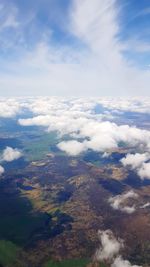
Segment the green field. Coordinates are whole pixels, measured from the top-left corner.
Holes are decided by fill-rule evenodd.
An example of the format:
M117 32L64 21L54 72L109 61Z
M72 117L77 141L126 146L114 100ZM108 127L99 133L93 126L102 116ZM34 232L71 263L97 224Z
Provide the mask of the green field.
M51 148L52 144L54 146L57 142L57 137L55 132L50 132L52 133L47 133L43 135L36 139L31 140L27 142L24 142L24 148L25 146L24 153L26 158L30 161L34 161L43 159L46 155L47 153L51 152L50 146Z

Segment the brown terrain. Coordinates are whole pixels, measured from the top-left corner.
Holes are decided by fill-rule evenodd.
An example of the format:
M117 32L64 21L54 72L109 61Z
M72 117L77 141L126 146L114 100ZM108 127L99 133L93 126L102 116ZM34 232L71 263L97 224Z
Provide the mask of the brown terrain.
M52 216L52 225L58 227L60 223L58 220L58 211L62 214L67 214L70 222L62 219L61 226L62 229L50 236L42 237L36 237L36 242L31 244L27 245L22 255L23 258L28 258L28 262L33 266L38 266L43 263L45 259L50 259L59 260L73 258L87 258L92 259L96 249L99 245L97 233L99 229L104 230L111 229L115 235L123 239L125 244L125 248L122 255L133 263L145 266L150 262L150 240L149 236L150 230L150 207L141 210L140 206L150 201L150 185L141 185L134 188L126 182L129 172L120 166L109 164L103 167L98 167L91 163L88 163L80 159L75 159L64 156L48 156L46 160L38 162L34 162L27 167L21 177L14 180L14 183L20 183L25 186L31 186L33 190L28 190L20 189L21 195L29 200L32 204L33 209L32 212L41 212ZM113 210L108 201L109 197L131 190L132 189L140 196L132 202L136 205L136 211L130 215L118 210ZM99 263L91 263L87 267L97 267ZM126 203L131 206L131 200Z

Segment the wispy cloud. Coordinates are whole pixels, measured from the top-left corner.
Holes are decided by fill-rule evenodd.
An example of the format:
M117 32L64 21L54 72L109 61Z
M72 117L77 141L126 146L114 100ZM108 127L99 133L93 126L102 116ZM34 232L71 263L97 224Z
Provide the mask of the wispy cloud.
M19 26L19 22L17 18L18 11L16 7L12 5L7 6L2 4L0 4L0 16L1 14L0 19L1 24L0 27L0 31L3 31L7 29L8 28L17 28Z
M6 94L26 95L33 94L60 95L117 95L142 94L148 94L148 85L150 81L149 70L140 70L134 65L132 59L130 62L122 52L124 48L124 43L120 41L119 36L121 30L119 17L120 13L120 6L117 0L85 0L81 1L72 1L69 9L68 15L63 27L64 35L72 40L65 43L54 41L53 36L54 30L49 24L49 29L45 24L45 29L37 30L34 23L30 19L25 27L20 17L14 13L5 20L5 27L10 20L16 29L15 33L17 42L17 47L15 42L12 50L19 51L15 58L1 59L0 86ZM27 32L25 28L32 29L30 36L31 43L28 38L25 38ZM5 35L6 39L11 42L11 37Z

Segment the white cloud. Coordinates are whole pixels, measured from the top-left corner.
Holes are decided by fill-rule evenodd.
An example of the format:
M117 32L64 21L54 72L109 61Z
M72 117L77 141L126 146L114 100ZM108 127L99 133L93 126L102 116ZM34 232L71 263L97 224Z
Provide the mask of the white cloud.
M86 134L84 135L91 138L89 139L91 140L87 141L87 147L95 151L105 151L108 149L112 148L116 148L118 145L118 143L113 133L113 123L112 125L106 122L102 123L93 123L93 129L91 128L90 130L90 124L92 127L92 123L90 123L84 126L82 130L81 128L81 135L82 135ZM97 127L97 132L96 130Z
M4 98L0 98L0 117L8 118L16 116L17 113L19 113L21 107L20 106L19 102L15 99L8 98L10 99Z
M137 172L141 179L148 178L146 179L150 179L150 163L143 163L140 169L139 168Z
M141 267L143 266L133 265L127 260L124 260L120 254L120 252L124 247L124 243L122 239L116 238L111 230L101 231L99 229L98 234L101 244L100 248L98 249L97 250L94 257L94 260L102 262L103 261L107 262L107 263L111 264L111 267Z
M30 126L34 125L39 126L48 126L50 122L52 119L53 118L48 115L44 116L42 115L40 116L39 116L27 119L19 119L18 121L20 125L25 126Z
M125 158L121 159L122 164L125 166L127 166L136 171L139 176L142 179L146 179L144 178L150 179L150 162L146 163L146 161L150 159L150 154L148 153L141 154L137 153L135 154L127 154L127 156ZM148 145L148 151L149 149L149 143Z
M76 156L78 155L86 149L84 143L79 142L75 140L71 140L71 141L62 142L57 145L60 150L61 148L61 150L66 152L67 154L72 156Z
M131 147L135 147L140 150L144 151L144 153L132 155L127 155L126 159L122 159L122 162L124 165L130 162L134 167L141 162L149 157L150 145L150 131L141 129L134 127L126 125L117 125L116 123L109 121L105 121L109 118L103 116L103 114L95 114L94 109L98 101L97 99L77 99L69 98L71 99L55 98L41 98L33 100L26 106L37 116L26 119L19 119L18 121L20 125L26 126L37 125L42 126L46 128L49 132L53 131L57 131L61 135L67 134L76 139L80 138L84 141L80 145L81 150L79 150L79 153L86 150L91 149L95 151L107 152L111 149L117 148L121 141L122 142Z
M98 98L98 102L104 107L111 110L112 112L120 110L119 111L139 112L140 113L150 113L150 98L148 97L133 97L129 98L121 97L104 97L99 99Z
M96 251L95 258L96 260L100 261L107 260L111 260L118 254L120 250L123 246L123 241L119 239L116 239L112 232L113 231L108 230L104 231L100 231L99 229L98 234L101 244L100 248Z
M109 158L109 157L111 154L112 153L104 152L102 156L102 158Z
M0 175L1 175L5 172L4 168L0 165Z
M128 260L124 260L121 256L118 256L114 261L112 265L110 266L113 267L141 267L143 266L136 265L132 265Z
M135 212L136 208L135 209L135 205L131 206L129 206L125 204L128 199L134 199L138 198L138 194L131 190L131 191L128 192L121 195L118 195L114 197L109 198L109 202L112 208L116 210L119 210L126 213L130 214L134 212Z
M138 168L141 167L142 164L149 159L150 159L150 154L146 153L142 154L138 153L134 154L127 154L126 157L120 160L123 165L124 166L128 166L132 168L133 170Z
M114 48L116 53L117 48L118 44L116 37L119 31L117 20L117 10L115 7L115 2L117 1L111 0L104 0L106 1L98 0L93 0L92 4L90 0L83 0L82 3L78 0L75 0L74 3L71 16L71 30L76 36L80 38L88 44L90 48L102 55L102 51L104 51L104 47L108 51L109 55L103 55L103 57L111 56L111 50L113 55L114 51L109 48ZM110 59L109 62L110 64Z
M10 147L5 147L7 148L3 151L2 158L3 161L11 162L11 161L19 159L21 156L22 158L22 153L17 149L16 148L14 149Z

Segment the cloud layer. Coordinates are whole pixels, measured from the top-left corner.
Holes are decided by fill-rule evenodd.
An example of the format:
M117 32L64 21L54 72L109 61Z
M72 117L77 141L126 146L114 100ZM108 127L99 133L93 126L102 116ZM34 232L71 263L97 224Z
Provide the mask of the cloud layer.
M19 101L18 101L15 99L7 99L3 98L3 100L1 97L0 102L0 117L6 118L10 118L16 116L19 112L21 108Z
M61 142L57 145L59 149L66 152L69 155L76 156L88 150L99 152L109 153L113 149L119 148L122 143L124 146L132 148L132 150L136 152L135 154L128 154L120 161L124 166L136 171L141 178L142 179L149 178L149 165L148 161L150 157L150 131L127 125L123 125L115 123L115 118L123 116L120 112L132 110L135 104L137 107L137 112L143 113L148 109L149 101L144 101L137 104L137 100L133 99L133 102L128 100L124 106L124 109L121 109L121 104L123 100L118 99L118 106L114 105L110 106L110 109L106 107L111 102L108 100L107 105L105 105L104 99L94 98L85 99L79 98L59 98L55 97L51 98L43 98L31 99L28 101L21 102L21 109L26 108L34 114L30 118L20 119L19 118L18 123L23 126L43 126L48 132L55 131L61 136L68 135L70 140ZM100 112L96 112L97 106Z
M102 121L101 115L99 116L93 115L89 113L86 114L85 111L81 111L77 109L78 110L61 110L56 112L56 114L44 115L39 115L32 118L26 119L19 119L18 123L24 126L29 126L34 125L47 127L48 131L57 131L62 135L69 134L69 135L77 138L81 138L85 139L83 143L79 142L74 143L81 147L82 144L82 150L91 149L97 151L105 151L113 148L117 148L120 142L124 142L127 145L132 147L137 146L137 147L142 146L146 148L144 149L149 149L150 132L148 131L139 129L135 127L131 127L127 125L119 125L119 126L115 123L108 121ZM66 141L66 145L69 149L70 142ZM64 147L65 142L62 146ZM78 151L81 152L81 149Z
M68 155L77 156L89 150L107 153L103 155L109 155L112 149L116 149L122 146L131 148L133 152L126 155L121 161L124 166L137 172L137 173L141 179L150 178L149 169L150 171L150 131L138 128L134 126L120 123L118 124L114 121L121 121L126 119L124 112L131 112L136 106L136 112L141 113L147 112L147 117L150 104L150 98L145 98L141 99L137 98L123 100L122 98L116 100L109 98L71 98L45 97L29 98L20 98L0 99L0 116L4 118L19 117L18 122L21 126L43 126L43 129L49 132L56 131L60 137L68 135L68 141L63 141L57 144L59 149L66 152ZM26 116L30 113L29 117Z

